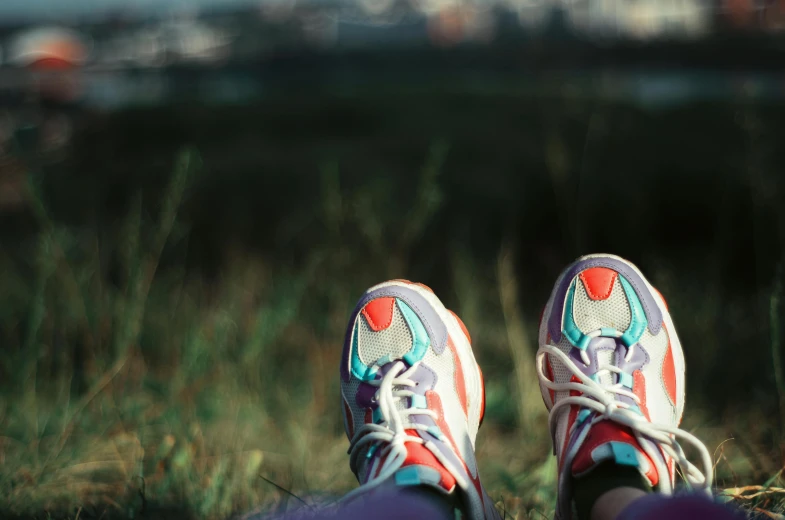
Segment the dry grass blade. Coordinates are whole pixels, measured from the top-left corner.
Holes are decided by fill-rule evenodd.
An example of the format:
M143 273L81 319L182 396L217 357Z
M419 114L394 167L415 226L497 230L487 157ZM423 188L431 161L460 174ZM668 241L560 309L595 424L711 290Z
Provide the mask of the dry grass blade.
M785 494L785 489L783 488L768 487L757 485L751 485L749 486L745 486L725 489L722 493L735 499L750 499L765 495L776 494ZM755 492L751 494L744 494L751 491Z
M535 350L529 339L533 335L528 329L520 308L518 290L518 280L515 274L513 250L510 241L502 247L499 253L497 263L497 273L499 297L506 327L510 351L513 361L516 386L519 394L518 405L518 412L520 424L526 426L535 424L542 407L530 405L536 403L539 396L539 391L536 378L531 377L535 372L534 364Z

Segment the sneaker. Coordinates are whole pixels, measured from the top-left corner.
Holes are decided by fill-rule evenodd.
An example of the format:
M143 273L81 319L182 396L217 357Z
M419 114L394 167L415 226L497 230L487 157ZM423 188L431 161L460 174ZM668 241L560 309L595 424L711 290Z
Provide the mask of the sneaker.
M683 352L665 301L633 264L613 255L591 255L580 258L564 270L558 279L541 318L537 367L542 397L549 411L549 425L559 469L557 518L573 519L572 479L585 476L605 460L637 468L656 492L672 494L677 464L691 487L710 490L712 470L711 458L706 448L697 438L678 428L684 411L685 367ZM702 472L686 459L679 441L692 445L700 455Z
M346 497L350 499L379 487L402 486L427 486L456 499L456 503L470 519L499 518L492 502L481 485L474 453L475 439L484 414L484 385L481 372L472 352L469 335L461 320L444 306L431 290L423 285L395 279L370 288L359 301L349 321L340 369L343 414L346 433L350 440L350 465L361 486Z

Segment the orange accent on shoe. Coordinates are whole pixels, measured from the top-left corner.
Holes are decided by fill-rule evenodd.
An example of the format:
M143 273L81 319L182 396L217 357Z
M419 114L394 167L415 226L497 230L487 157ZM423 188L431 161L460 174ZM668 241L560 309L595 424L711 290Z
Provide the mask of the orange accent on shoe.
M456 319L461 329L466 336L469 341L470 344L471 342L471 337L464 323L460 317L454 312L450 309L449 311Z
M652 486L657 486L659 478L653 462L640 445L630 429L608 420L603 420L592 426L574 459L571 470L574 475L580 475L592 468L596 463L592 457L592 452L598 447L609 442L622 442L628 444L637 450L650 463L646 475Z
M459 358L456 347L451 337L448 334L447 345L453 355L454 361L454 382L460 403L466 416L468 417L468 403L466 385L462 365Z
M579 277L582 281L588 295L593 300L605 300L610 296L618 273L614 270L602 267L593 267L580 272Z
M670 338L670 336L663 322L663 327L668 335L668 345L665 356L662 369L662 374L664 386L672 404L676 407L676 400L677 396L676 391L676 374L675 365Z
M444 418L444 414L440 396L434 390L427 390L425 395L428 408L436 413L435 421L440 430L444 433L453 449L458 453L457 446L452 437L449 427Z
M670 310L669 309L667 302L659 290L655 288L653 288L656 293L658 294L662 301L664 305L666 310Z
M479 366L477 366L480 378L481 394L481 398L480 415L478 428L482 425L484 418L485 414L486 400L486 394L483 374Z
M344 410L344 414L345 414L348 431L347 433L350 440L354 437L354 421L352 413L350 408L344 397L342 398Z
M392 321L395 302L395 298L389 297L380 297L371 301L362 309L362 313L371 329L376 332L384 330L388 328Z
M407 455L403 463L402 467L413 465L421 465L430 467L438 471L441 477L440 484L447 492L452 491L456 484L456 479L438 460L434 454L427 448L421 444L411 442L406 443ZM406 434L412 436L418 436L418 430L406 430Z
M639 370L635 370L633 373L633 392L640 400L639 407L648 421L651 421L646 402L645 379L643 373Z
M479 472L476 477L472 477L471 473L457 448L457 444L453 438L449 427L444 418L444 414L440 398L438 394L432 390L428 390L425 394L428 408L436 413L435 423L446 437L449 443L461 461L467 474L471 480L483 502L484 502L482 487L479 478Z

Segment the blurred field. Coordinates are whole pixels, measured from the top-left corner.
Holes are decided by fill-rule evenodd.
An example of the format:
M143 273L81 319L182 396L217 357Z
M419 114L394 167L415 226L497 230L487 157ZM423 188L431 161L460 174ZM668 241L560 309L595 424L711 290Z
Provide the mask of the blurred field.
M785 385L782 378L782 254L785 235L780 145L782 106L745 104L652 111L621 105L557 101L524 103L513 97L451 94L439 98L412 95L388 96L382 110L374 97L314 99L295 112L298 101L225 111L171 108L166 112L134 111L94 121L60 171L42 164L29 174L27 211L6 221L2 232L15 241L0 252L2 278L0 394L0 515L45 518L219 518L331 501L353 486L338 405L337 371L345 320L363 289L381 280L399 277L426 282L466 321L487 380L487 414L476 448L485 484L509 518L541 518L553 515L555 467L533 369L537 318L556 273L577 254L600 249L625 255L638 262L669 302L687 352L688 398L686 428L701 437L715 456L717 487L733 495L758 493L738 486L766 486L755 498L737 498L745 507L785 514L781 474L785 461ZM413 113L419 113L423 125L405 125ZM152 118L162 122L154 130L144 124ZM175 153L182 141L196 146Z

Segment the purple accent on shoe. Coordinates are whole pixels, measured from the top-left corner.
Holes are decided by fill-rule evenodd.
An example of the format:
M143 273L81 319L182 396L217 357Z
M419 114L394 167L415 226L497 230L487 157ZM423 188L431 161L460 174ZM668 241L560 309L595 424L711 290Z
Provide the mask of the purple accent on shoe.
M616 353L616 366L623 370L627 373L632 374L635 370L639 370L650 362L650 356L644 347L639 343L634 345L632 355L629 360L624 359L628 351L626 347L621 340L618 340L618 347Z
M367 303L374 299L382 297L392 297L402 299L415 312L425 328L431 341L431 346L437 355L441 354L446 347L448 333L446 325L441 319L436 311L421 294L412 289L397 285L385 287L366 293L358 302L349 320L345 338L340 370L341 376L344 382L348 382L351 378L349 363L354 327L358 315Z
M621 340L617 340L619 344L616 353L616 359L615 364L626 373L632 375L636 370L640 370L650 362L650 356L643 346L639 343L634 345L632 355L629 361L625 360L627 352L627 348ZM634 400L627 396L620 396L619 401L632 406L637 406Z
M548 330L554 342L560 341L562 337L562 319L566 295L572 282L579 273L587 269L595 267L604 267L617 271L627 280L634 289L642 305L648 321L648 328L652 334L657 335L661 327L663 318L662 313L650 291L648 290L642 277L629 265L617 259L608 257L596 257L577 261L570 266L565 274L561 279L555 294L551 312L548 323Z
M378 389L378 387L373 386L363 381L359 386L356 396L356 401L357 405L363 408L374 408L378 407L378 403L374 401L374 397Z
M438 378L435 372L426 365L422 364L409 379L419 384L415 387L408 389L416 394L424 396L426 391L434 388ZM364 382L359 385L356 395L356 401L357 405L363 408L375 408L379 405L373 399L379 387ZM395 362L390 362L379 368L375 380L381 379L394 366Z
M418 383L416 387L410 388L408 389L416 394L424 396L426 391L435 388L435 385L438 379L436 372L427 365L422 363L410 378L413 382Z
M702 496L696 495L687 495L671 497L658 494L650 494L633 502L620 513L616 520L660 520L664 518L671 520L694 520L701 519L724 520L741 520L747 517L742 512L734 508L717 504Z
M582 361L579 350L574 348L570 350L569 357L584 374L590 377L596 373L599 366L598 353L604 351L615 351L615 365L630 375L636 370L638 370L649 363L650 357L641 344L634 345L633 353L629 361L624 360L627 353L627 348L619 338L599 337L591 339L585 352L589 357L591 361L591 365L585 365ZM618 401L631 405L636 405L633 399L627 396L619 396Z
M361 310L355 308L348 322L347 329L344 338L344 343L341 362L340 371L341 379L345 382L350 381L350 371L349 362L352 345L355 324L357 316Z
M599 366L598 353L604 351L616 351L621 341L617 342L616 338L600 337L591 339L587 348L585 351L591 361L591 365L584 364L580 355L580 351L576 348L572 348L569 353L569 357L584 374L590 377L596 373Z

